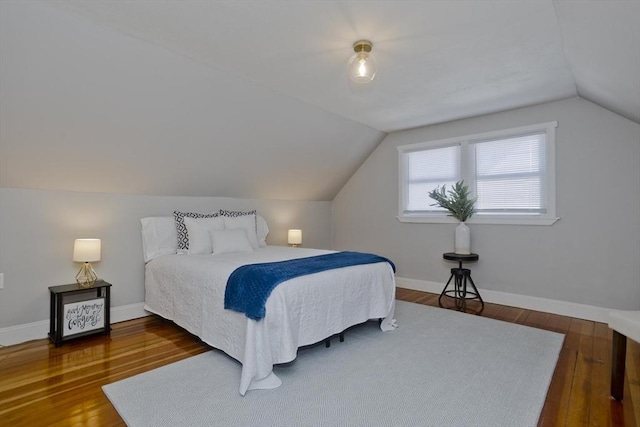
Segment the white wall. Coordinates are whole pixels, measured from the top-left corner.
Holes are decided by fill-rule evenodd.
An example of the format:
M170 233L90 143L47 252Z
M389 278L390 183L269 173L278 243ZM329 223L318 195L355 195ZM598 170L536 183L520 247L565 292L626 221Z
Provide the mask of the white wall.
M0 329L46 320L49 316L49 297L48 286L73 283L80 265L72 261L73 242L75 238L91 237L102 238L102 261L93 264L99 277L113 284L112 291L112 308L144 302L144 265L142 251L140 218L147 216L171 216L173 211L214 212L221 208L241 210L256 209L267 221L270 228L267 243L271 245L286 245L286 232L288 228L301 228L303 232L303 247L331 248L331 213L330 202L312 202L204 197L168 197L0 188L0 272L4 273L5 287L0 292Z
M390 134L359 169L333 201L333 248L375 252L388 257L397 264L397 277L444 283L453 265L442 260L442 252L453 251L453 224L431 224L401 223L396 219L398 202L397 146L557 120L557 214L562 219L552 226L472 225L472 251L480 255L479 263L471 264L473 279L480 289L484 289L601 307L636 310L640 308L640 126L583 99L575 98L556 102Z

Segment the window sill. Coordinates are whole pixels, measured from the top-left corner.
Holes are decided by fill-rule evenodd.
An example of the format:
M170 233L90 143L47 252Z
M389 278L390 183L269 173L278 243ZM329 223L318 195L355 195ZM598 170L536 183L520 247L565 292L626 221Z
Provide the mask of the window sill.
M466 221L466 224L480 224L503 225L523 225L546 226L551 226L561 218L558 217L546 217L542 218L538 217L503 216L497 217L484 217L476 216ZM400 215L396 217L400 222L407 223L445 223L456 224L460 221L448 216L422 216Z

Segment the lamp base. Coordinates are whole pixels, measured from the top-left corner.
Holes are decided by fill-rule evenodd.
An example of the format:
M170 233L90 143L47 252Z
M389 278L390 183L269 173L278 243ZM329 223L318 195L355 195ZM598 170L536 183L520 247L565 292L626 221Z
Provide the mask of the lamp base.
M80 287L84 288L88 288L92 287L98 278L96 273L89 262L85 262L81 268L76 276L76 280Z

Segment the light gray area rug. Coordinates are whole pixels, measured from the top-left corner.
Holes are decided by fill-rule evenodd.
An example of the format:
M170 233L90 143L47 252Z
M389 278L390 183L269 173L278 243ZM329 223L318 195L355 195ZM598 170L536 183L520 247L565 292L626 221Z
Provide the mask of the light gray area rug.
M240 364L219 351L212 351L105 386L103 390L128 426L325 426L536 426L565 335L528 327L422 305L398 301L396 311L399 329L383 333L374 321L347 330L343 344L333 339L330 349L319 345L300 350L297 359L289 365L275 367L275 372L284 382L278 389L249 391L244 397L239 395Z

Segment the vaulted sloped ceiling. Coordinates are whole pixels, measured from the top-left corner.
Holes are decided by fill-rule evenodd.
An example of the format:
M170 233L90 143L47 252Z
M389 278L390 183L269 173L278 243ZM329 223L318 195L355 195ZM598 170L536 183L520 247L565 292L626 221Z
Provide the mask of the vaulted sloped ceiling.
M640 124L640 0L626 1L556 1L565 54L577 88L578 95Z
M640 123L640 0L578 1L300 1L149 1L1 0L0 7L0 182L1 186L157 195L223 196L307 200L330 200L388 132L500 111L578 95ZM347 81L345 67L353 41L363 38L372 40L380 71L373 84L362 88Z

